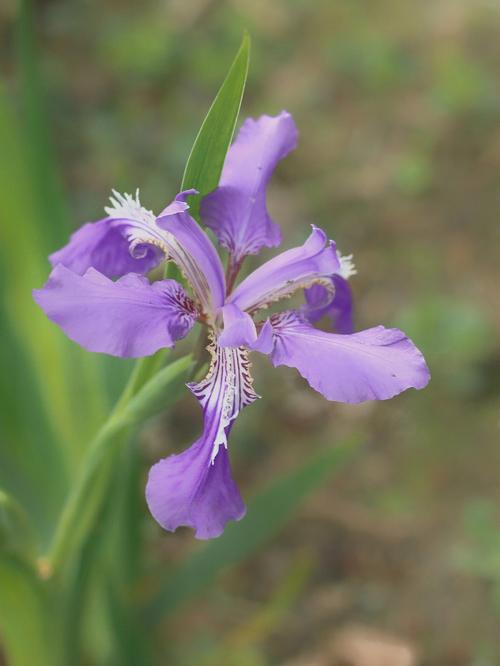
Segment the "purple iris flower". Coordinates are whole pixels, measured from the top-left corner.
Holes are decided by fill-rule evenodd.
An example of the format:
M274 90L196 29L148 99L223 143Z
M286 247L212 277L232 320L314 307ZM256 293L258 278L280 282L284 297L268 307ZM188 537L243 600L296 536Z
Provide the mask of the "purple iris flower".
M248 357L250 350L268 355L274 366L284 365L296 368L312 387L329 400L352 403L376 399L388 399L409 388L423 388L429 380L429 372L422 354L402 331L379 326L352 334L352 298L347 280L355 271L350 257L341 257L323 231L315 226L302 246L279 253L237 284L236 277L244 257L280 243L281 232L266 210L266 188L274 167L296 146L297 132L292 116L285 111L275 117L265 116L245 122L227 156L218 188L202 200L201 217L229 254L226 276L218 254L208 235L189 214L186 198L195 191L181 192L158 216L142 207L139 197L114 193L104 219L87 224L74 233L67 245L49 257L54 268L44 288L34 291L34 298L47 315L74 341L89 350L124 357L147 356L185 336L197 320L209 328L211 363L208 373L201 382L187 385L202 406L203 431L191 448L157 462L150 471L146 491L147 502L155 519L168 531L184 525L194 528L199 539L220 536L228 520L241 520L246 509L232 477L227 448L230 431L239 412L258 398L254 390ZM177 282L168 278L151 283L144 275L165 258L176 262L189 286L189 293ZM305 290L305 303L299 310L287 310L260 320L259 312L299 290ZM327 332L312 325L327 316L338 332Z

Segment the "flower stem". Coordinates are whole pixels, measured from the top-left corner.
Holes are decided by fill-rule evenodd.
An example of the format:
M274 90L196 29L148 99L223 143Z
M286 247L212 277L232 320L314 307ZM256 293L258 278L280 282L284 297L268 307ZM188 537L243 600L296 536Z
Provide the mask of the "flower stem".
M234 286L237 277L243 263L244 257L237 259L230 255L227 268L226 275L226 295L230 294Z
M167 391L175 382L184 381L187 370L191 362L191 355L184 357L170 364L158 372L158 368L165 358L165 353L160 352L153 356L143 359L137 363L122 394L109 417L90 444L82 470L64 505L48 555L39 561L39 570L41 575L46 578L54 576L64 564L71 550L79 546L90 529L101 505L110 481L116 456L130 435L133 427L138 425L170 400L176 399L177 391Z
M82 472L68 498L63 508L56 531L54 539L47 557L39 561L39 568L43 573L44 577L52 577L62 565L73 543L79 544L87 532L104 495L106 482L109 477L110 465L114 457L114 452L122 441L125 434L126 424L121 422L118 416L119 412L113 411L112 415L102 427L90 445ZM84 503L88 503L83 512L79 509Z

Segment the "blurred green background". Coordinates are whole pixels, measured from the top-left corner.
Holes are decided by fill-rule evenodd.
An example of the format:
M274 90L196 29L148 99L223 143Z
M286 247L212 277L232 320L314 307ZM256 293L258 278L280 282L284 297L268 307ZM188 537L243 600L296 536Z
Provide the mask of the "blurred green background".
M104 377L90 355L79 353L31 308L29 289L42 285L49 268L45 255L83 221L99 218L111 188L132 192L139 186L144 205L158 211L177 191L191 143L246 29L252 36L252 58L241 117L289 110L300 130L300 147L281 164L270 186L269 205L289 247L302 242L311 221L328 230L343 254L353 252L359 274L351 280L355 296L357 329L374 325L401 326L423 351L431 367L432 382L424 392L410 392L388 402L349 406L325 402L290 369L271 370L262 358L253 359L256 390L265 397L239 418L231 442L235 474L246 498L342 439L355 436L362 442L348 464L308 499L289 523L242 563L228 569L202 594L160 623L154 647L156 664L238 666L490 666L500 664L500 454L499 233L500 193L500 3L496 0L437 0L430 2L375 0L179 0L39 1L34 4L37 52L19 25L17 1L3 0L0 6L0 45L3 86L14 116L24 113L20 130L39 192L28 192L12 132L1 133L2 283L3 297L0 486L18 496L45 539L66 490L63 470L77 466L92 423L100 421L131 365L106 359ZM174 411L148 424L140 436L140 478L132 478L139 524L129 540L145 539L147 588L201 547L189 531L162 534L147 513L141 493L148 464L194 440L199 430L199 410L187 391ZM65 460L47 444L53 433L45 415L53 409L72 418L59 418L61 436L69 438ZM79 380L95 388L70 394L63 379ZM36 368L54 359L50 374L37 381ZM50 133L44 129L39 92L44 99ZM48 164L52 149L59 174L53 179ZM40 496L32 492L35 483L48 491ZM89 657L85 664L108 664Z

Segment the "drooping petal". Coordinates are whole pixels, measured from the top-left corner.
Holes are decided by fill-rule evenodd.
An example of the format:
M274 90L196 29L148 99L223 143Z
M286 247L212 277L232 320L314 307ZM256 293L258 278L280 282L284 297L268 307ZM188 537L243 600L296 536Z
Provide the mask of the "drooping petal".
M224 530L226 523L230 520L240 520L245 514L245 506L235 483L232 478L228 452L224 447L220 450L213 464L210 461L210 447L214 432L209 428L203 434L190 448L178 455L173 455L161 460L152 467L149 473L146 489L146 498L150 512L158 523L166 530L174 531L181 526L191 527L196 530L195 536L200 539L207 539L219 536Z
M240 349L211 346L213 362L206 378L197 384L189 385L202 406L204 421L202 436L188 449L179 455L172 455L160 461L151 468L146 489L146 498L150 511L159 524L167 530L174 531L181 525L196 529L196 537L204 540L221 535L228 520L241 520L246 510L231 475L227 449L227 440L232 424L240 411L258 397L253 390L246 351Z
M224 271L219 257L210 239L193 218L184 209L180 211L173 204L188 206L184 202L185 197L196 192L193 189L177 195L175 202L166 208L157 218L157 224L161 228L168 254L179 267L190 284L204 312L209 318L214 317L216 310L224 304L225 292L225 284Z
M82 277L59 264L53 270L45 286L33 292L34 299L50 319L64 331L68 337L90 351L99 352L122 357L140 357L149 355L164 347L170 347L189 332L197 317L195 307L180 284L173 280L164 280L150 284L147 278L131 273L114 282L91 267Z
M333 286L333 297L330 289L321 284L316 284L304 291L306 302L301 311L310 323L316 323L325 317L328 317L331 326L337 333L348 334L353 332L353 307L352 292L348 281L339 275L336 274L330 278Z
M281 240L281 233L278 226L269 215L266 204L266 189L271 176L278 162L296 147L298 132L291 115L284 111L275 117L264 115L256 120L247 119L241 128L234 143L228 151L218 188L202 200L200 211L203 223L213 230L222 246L229 250L233 256L233 260L237 261L245 255L257 253L263 246L271 247L279 244Z
M113 225L114 220L108 217L96 222L87 223L72 234L69 243L49 256L49 260L53 266L62 264L74 272L83 275L91 266L108 277L118 277L130 272L147 273L161 260L161 255L155 247L150 246L141 258L137 259L131 256L129 249L129 243L124 234L124 229Z
M291 249L280 254L262 265L240 283L229 297L228 302L235 304L242 310L253 312L279 299L289 296L299 288L306 288L319 281L329 284L329 280L323 280L334 274L340 268L334 242L328 241L324 232L320 229L313 226L311 235L302 246Z
M407 336L399 329L389 329L379 326L349 335L334 334L318 330L309 325L298 312L290 311L271 317L274 341L271 359L275 366L284 365L296 368L312 387L329 400L351 403L357 403L369 400L382 400L390 398L409 388L421 389L426 386L430 378L429 370L421 353Z

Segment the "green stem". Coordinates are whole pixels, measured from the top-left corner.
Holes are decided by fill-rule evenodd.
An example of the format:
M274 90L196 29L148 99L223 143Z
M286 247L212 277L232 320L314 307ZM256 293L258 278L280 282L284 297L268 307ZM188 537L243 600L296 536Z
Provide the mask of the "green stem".
M126 406L129 401L160 368L165 362L170 350L166 349L162 349L151 356L140 359L135 365L124 389L114 408L113 412L117 412Z
M118 434L125 435L126 422L121 421L117 413L113 412L111 416L100 430L89 448L86 461L83 466L83 471L68 499L63 509L52 545L46 560L41 560L41 572L47 576L53 575L63 564L65 557L73 542L78 543L82 540L104 495L106 480L109 476L110 466L114 457L113 453L119 447L123 440ZM80 508L86 501L87 505L82 518Z
M80 545L91 527L101 505L108 487L117 453L131 434L132 427L139 424L161 408L161 405L167 402L167 395L163 396L166 387L184 377L191 362L190 355L179 359L159 372L157 367L165 360L162 352L137 363L121 396L107 421L101 428L90 445L81 473L63 508L52 544L47 557L40 560L39 565L41 575L45 577L54 576L63 565L69 552Z

